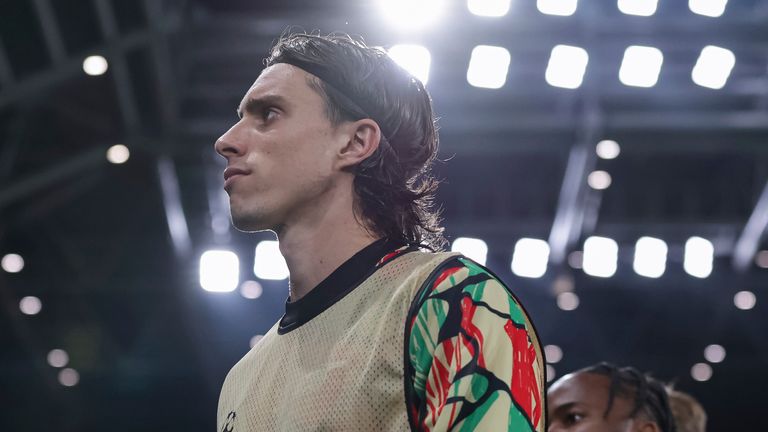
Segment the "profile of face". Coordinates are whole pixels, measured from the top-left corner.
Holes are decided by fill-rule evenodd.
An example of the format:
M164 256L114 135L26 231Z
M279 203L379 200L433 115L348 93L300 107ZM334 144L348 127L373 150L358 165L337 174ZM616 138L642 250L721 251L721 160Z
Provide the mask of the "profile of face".
M606 416L609 399L610 378L604 375L586 372L578 372L562 377L549 388L547 395L547 405L549 424L547 432L658 432L659 428L655 423L647 419L641 413L631 418L634 401L628 398L617 395L614 399L611 409Z
M327 202L342 174L339 164L339 152L350 139L348 130L333 125L327 117L323 97L308 84L309 74L299 68L286 64L276 64L265 69L247 92L238 109L239 119L215 144L216 151L227 159L224 187L229 196L233 223L239 229L245 231L276 230L305 218L314 217L309 213L325 211L322 203Z

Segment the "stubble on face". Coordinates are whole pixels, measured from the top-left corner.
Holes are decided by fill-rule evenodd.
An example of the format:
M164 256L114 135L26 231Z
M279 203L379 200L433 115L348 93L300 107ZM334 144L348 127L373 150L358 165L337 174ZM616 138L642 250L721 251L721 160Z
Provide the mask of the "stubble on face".
M279 234L285 230L287 224L300 220L313 219L308 214L326 205L325 196L334 186L334 173L331 168L335 142L339 137L327 116L324 100L308 83L312 76L294 66L279 64L267 68L248 91L241 104L241 109L249 105L249 101L266 99L273 95L279 95L282 101L278 105L277 113L268 121L258 118L268 108L267 104L258 104L257 113L245 110L243 119L222 138L237 140L244 153L232 158L230 164L247 166L252 173L239 179L228 189L233 226L239 230L248 232L270 230Z

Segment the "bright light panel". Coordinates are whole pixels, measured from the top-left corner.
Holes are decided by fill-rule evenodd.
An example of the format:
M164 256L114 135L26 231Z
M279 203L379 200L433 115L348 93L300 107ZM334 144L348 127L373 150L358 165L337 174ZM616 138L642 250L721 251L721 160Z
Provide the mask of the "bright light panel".
M378 5L383 17L394 27L402 31L423 30L435 24L443 14L445 9L445 0L378 0Z
M64 368L59 372L58 377L60 384L67 387L71 387L76 385L79 381L80 377L78 372L71 368Z
M547 363L553 364L558 363L562 359L563 355L562 349L556 345L545 345L544 350L545 356Z
M713 269L713 265L714 249L713 245L710 241L700 237L691 237L686 242L684 256L684 270L690 275L699 278L705 278L709 276Z
M710 17L719 17L724 13L728 0L689 0L689 7L691 11L697 14Z
M625 51L619 74L620 81L627 86L644 87L652 87L657 83L663 60L663 53L658 49L653 47L641 46L630 46Z
M638 275L651 278L657 278L663 275L665 271L668 249L667 245L663 240L651 237L642 237L636 242L634 259L633 264L633 268Z
M768 268L768 251L766 250L760 250L755 256L755 263L758 267L763 268Z
M617 269L618 249L618 245L613 239L595 236L587 238L584 244L583 261L582 266L585 273L592 276L599 277L610 277L614 275Z
M53 349L48 353L47 360L50 366L58 368L63 367L68 363L69 359L67 352L61 349Z
M546 366L546 378L547 382L551 382L556 376L556 372L555 368L552 365L548 364Z
M282 280L288 278L289 272L286 262L279 249L279 242L273 240L258 242L255 251L255 257L253 270L255 275L259 278L267 280Z
M467 4L470 12L475 15L490 17L500 17L505 15L508 13L510 6L510 0L468 0Z
M529 238L522 238L515 243L511 266L511 270L518 276L530 278L540 278L546 273L550 250L548 243L544 240Z
M240 292L243 297L247 299L256 299L260 297L263 292L263 287L258 281L248 280L242 283L240 287Z
M552 86L571 89L575 89L581 86L588 62L589 57L587 51L580 47L565 45L557 45L552 49L545 75L546 81Z
M26 315L34 315L38 314L41 310L42 304L39 298L34 296L26 296L21 299L19 305L21 312Z
M719 363L723 361L726 356L726 352L724 347L718 344L711 344L704 349L704 355L705 359L711 363Z
M482 265L485 265L487 257L488 248L486 243L480 239L464 237L458 237L453 241L451 248L452 251L459 252L471 259Z
M237 255L233 252L225 250L209 250L202 254L200 260L200 285L204 290L212 292L231 292L237 288L239 281L239 260Z
M467 81L473 86L483 88L497 89L502 87L505 83L511 58L509 51L502 47L495 46L479 45L474 48L472 52L469 66L467 72Z
M609 173L605 171L601 170L595 170L588 175L587 179L588 185L592 188L596 190L604 190L608 188L612 183L612 179Z
M86 57L86 59L83 62L83 69L85 73L92 76L96 76L104 74L108 68L108 62L104 57L97 55Z
M713 372L711 366L705 363L697 363L692 367L691 372L692 377L697 381L703 382L709 380L712 376Z
M583 264L583 252L581 251L572 251L568 256L568 265L575 269L581 269Z
M609 160L614 159L619 156L620 152L620 146L616 141L612 140L602 140L597 144L596 149L596 154L602 159Z
M558 307L562 310L566 311L570 311L574 310L578 308L580 302L579 298L575 293L571 292L564 292L559 294L558 294L556 299Z
M23 257L19 255L14 253L10 253L3 256L3 257L0 261L0 267L5 271L9 273L17 273L21 271L24 267L24 261Z
M749 310L753 308L756 304L756 297L754 293L750 291L741 291L736 293L734 297L734 303L736 307L742 310Z
M537 7L540 12L544 14L562 16L569 16L574 14L577 8L577 0L537 0Z
M125 145L117 144L110 147L107 152L107 157L108 161L114 164L120 164L124 163L128 160L130 156L130 151Z
M392 46L388 51L389 56L397 63L425 85L428 81L431 62L431 55L428 49L420 45L404 44Z
M701 53L692 71L692 79L697 85L713 89L721 89L726 83L735 64L735 57L732 51L727 49L710 45L703 48Z
M628 15L647 16L651 16L656 12L658 0L618 0L618 7L621 12Z

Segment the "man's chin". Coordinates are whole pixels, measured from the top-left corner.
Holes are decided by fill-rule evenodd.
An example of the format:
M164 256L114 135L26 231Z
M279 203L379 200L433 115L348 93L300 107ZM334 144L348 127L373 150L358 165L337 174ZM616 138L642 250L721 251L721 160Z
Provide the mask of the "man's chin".
M258 232L262 231L273 230L273 228L262 220L255 220L255 218L243 217L238 217L232 214L232 223L235 229L242 232Z

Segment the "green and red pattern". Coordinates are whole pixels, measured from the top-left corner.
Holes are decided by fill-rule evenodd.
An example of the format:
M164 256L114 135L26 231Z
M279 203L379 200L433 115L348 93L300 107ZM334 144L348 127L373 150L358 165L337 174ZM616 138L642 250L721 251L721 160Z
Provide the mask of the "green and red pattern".
M544 372L540 346L534 330L521 305L505 285L488 270L469 259L457 257L441 265L417 295L409 314L406 332L406 398L411 429L427 431L503 431L544 431Z

